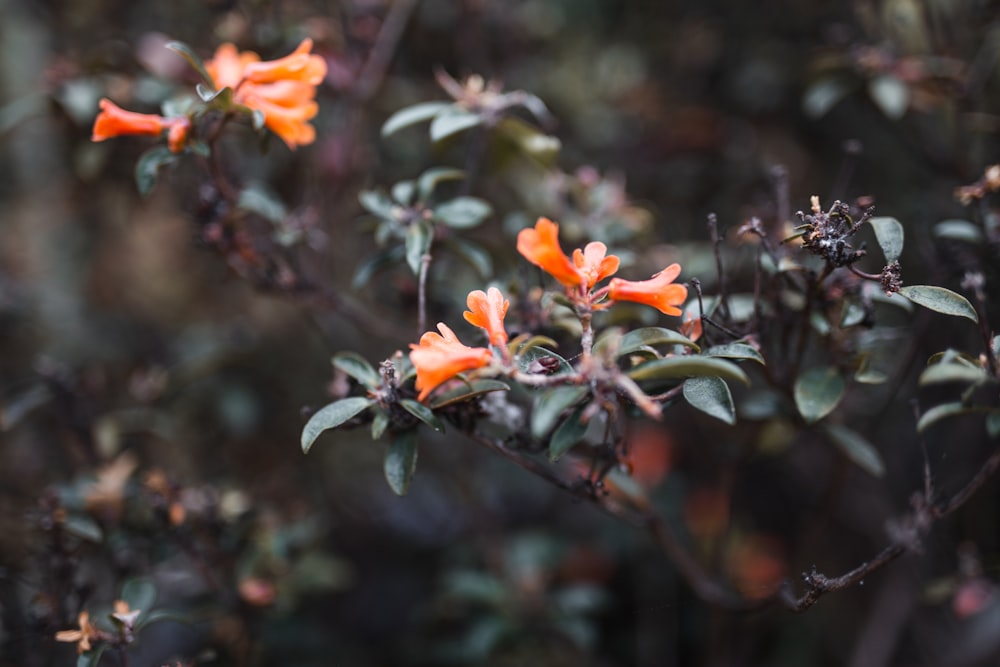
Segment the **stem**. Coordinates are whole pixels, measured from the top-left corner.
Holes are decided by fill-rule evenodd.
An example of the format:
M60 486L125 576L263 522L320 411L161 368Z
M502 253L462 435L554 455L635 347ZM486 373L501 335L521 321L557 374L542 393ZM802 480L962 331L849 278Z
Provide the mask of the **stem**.
M592 313L587 312L579 315L579 319L582 327L581 345L583 361L589 359L592 353L593 342Z
M429 252L422 255L418 281L418 328L417 335L418 337L426 331L426 288L427 276L429 272L429 267L432 260L432 257Z
M713 251L716 263L719 297L719 309L728 317L729 313L727 287L725 277L724 267L721 254L717 217L715 213L710 213L707 218L707 222L713 247Z
M410 16L418 0L395 0L392 4L379 32L374 45L354 87L354 98L360 102L366 101L374 95L383 80Z

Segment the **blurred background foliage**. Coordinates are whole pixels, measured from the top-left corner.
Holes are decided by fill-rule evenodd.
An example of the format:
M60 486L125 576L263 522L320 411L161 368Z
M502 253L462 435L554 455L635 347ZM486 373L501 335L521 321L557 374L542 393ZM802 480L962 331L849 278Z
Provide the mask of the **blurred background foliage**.
M417 102L446 99L432 74L438 66L456 77L478 74L539 96L551 110L562 149L553 167L506 162L502 146L485 147L489 170L473 175L476 193L494 205L496 217L474 233L500 267L512 266L513 231L540 213L562 221L571 240L636 238L634 263L659 268L671 257L711 289L715 266L704 221L711 211L730 232L754 214L779 227L815 193L827 200L873 196L879 213L903 220L909 242L903 260L906 279L957 287L964 270L981 266L996 292L997 246L933 239L936 222L971 216L953 197L954 187L975 181L997 156L999 23L996 3L979 0L790 1L516 0L141 0L0 0L0 658L1 665L64 665L76 660L72 646L51 640L85 609L109 608L125 582L138 577L156 587L155 607L181 617L144 628L130 664L489 665L993 665L1000 654L1000 604L996 600L999 494L990 486L922 546L863 586L828 597L803 616L776 609L737 615L699 603L648 539L458 438L424 437L419 473L407 497L397 499L382 481L382 445L350 432L325 435L323 446L303 458L296 442L305 416L336 391L329 355L348 348L378 360L414 339L416 285L407 269L386 271L360 292L348 287L361 258L374 250L361 228L358 190L395 183L442 164L465 167L457 141L428 146L424 129L406 129L391 141L379 139L379 126L394 111ZM643 424L633 437L633 470L671 519L686 528L696 553L750 597L767 595L781 579L814 566L840 572L862 562L886 542L886 525L921 484L922 459L913 434L913 376L869 404L865 395L850 407L875 433L889 473L880 481L848 466L814 436L774 419L726 428L689 411L672 411L664 424ZM274 140L260 153L249 130L226 138L244 183L256 182L287 204L288 214L258 242L318 285L356 297L385 327L367 332L310 293L283 292L224 261L200 222L198 169L182 160L146 199L138 195L131 173L145 140L88 141L99 97L145 112L195 80L185 64L162 45L177 38L207 56L224 40L273 58L286 52L307 35L329 64L314 145L292 154ZM979 422L959 420L928 434L927 447L941 488L955 488L973 473L990 445ZM474 273L442 272L432 278L432 323L481 285ZM368 58L394 9L406 21L383 76ZM924 319L927 352L974 342L976 332ZM755 396L736 396L750 415Z

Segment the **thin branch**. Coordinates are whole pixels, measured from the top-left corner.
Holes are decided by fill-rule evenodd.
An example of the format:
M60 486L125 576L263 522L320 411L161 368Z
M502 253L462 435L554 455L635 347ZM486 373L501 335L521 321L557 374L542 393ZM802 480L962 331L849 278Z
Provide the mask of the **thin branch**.
M432 255L428 252L421 257L421 261L418 282L418 328L417 335L418 337L426 331L426 309L426 286L429 269L432 259Z
M392 4L381 28L375 43L353 89L355 99L362 103L371 98L377 90L384 78L410 16L419 0L395 0Z

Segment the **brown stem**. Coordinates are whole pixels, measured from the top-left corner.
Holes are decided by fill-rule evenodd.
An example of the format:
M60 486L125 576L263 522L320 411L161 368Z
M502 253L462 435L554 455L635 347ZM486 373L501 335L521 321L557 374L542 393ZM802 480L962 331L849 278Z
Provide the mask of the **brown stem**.
M426 330L426 286L429 269L432 259L432 257L428 251L421 258L418 282L418 326L417 337L421 336Z
M372 97L382 82L410 16L418 0L395 0L391 6L367 60L354 86L354 98L363 103Z

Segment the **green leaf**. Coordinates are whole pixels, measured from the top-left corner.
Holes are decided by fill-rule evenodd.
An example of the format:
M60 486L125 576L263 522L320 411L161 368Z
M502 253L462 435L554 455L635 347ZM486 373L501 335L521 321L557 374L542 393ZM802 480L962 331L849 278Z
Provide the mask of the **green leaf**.
M803 97L803 111L810 117L814 119L820 118L824 115L851 92L854 86L851 82L844 78L838 77L827 77L816 81L807 88Z
M388 118L381 128L381 137L387 137L404 128L422 122L430 120L446 109L452 107L451 103L445 102L424 102L397 111Z
M301 446L304 453L308 453L318 436L326 430L336 428L362 412L373 404L373 400L366 397L348 397L329 404L316 412L308 421L303 429L301 437Z
M874 230L876 237L885 257L887 264L898 260L902 252L904 240L904 230L902 224L893 217L873 217L869 221Z
M384 475L391 489L398 495L402 496L407 492L415 470L418 456L417 441L417 432L415 428L396 435L389 447L384 460Z
M885 473L885 466L881 456L876 448L861 435L846 427L836 424L825 424L823 429L832 444L838 448L847 458L867 473L878 478L883 477Z
M689 404L697 409L730 425L735 424L736 418L735 408L730 390L725 381L718 377L707 376L690 378L683 383L683 395Z
M379 374L369 362L358 353L351 351L344 351L334 354L331 360L333 367L353 378L369 389L373 389L381 385L381 378Z
M177 53L183 57L199 75L207 85L214 89L216 87L215 83L205 67L203 62L199 55L189 46L183 42L179 41L172 41L165 44L165 47Z
M1000 434L1000 410L993 409L987 416L985 422L987 434L991 438L997 438Z
M874 77L869 83L868 90L870 96L886 117L892 120L897 120L903 117L908 107L910 98L910 93L908 85L897 77L888 73Z
M147 196L154 186L161 168L176 161L177 155L171 152L167 146L157 146L144 152L137 161L134 174L138 191L143 196Z
M544 166L552 165L556 160L561 149L561 143L558 138L544 133L532 125L516 117L510 116L501 119L496 128L498 135L504 138L518 150Z
M555 462L571 448L582 440L588 428L588 424L582 422L581 419L585 406L581 406L560 423L553 433L549 443L549 449L548 453L550 461Z
M589 388L585 386L573 385L550 388L539 393L534 402L534 406L531 417L531 434L537 439L541 440L546 436L556 423L564 411L576 404L589 394Z
M917 423L917 428L918 432L922 432L935 423L944 419L959 415L972 414L978 412L987 412L991 409L983 406L968 406L961 402L949 402L934 407L923 413Z
M509 342L508 349L512 355L521 354L525 353L535 347L542 345L553 347L558 347L558 343L553 339L549 337L540 335L533 335L525 333L518 336Z
M846 388L846 383L838 371L832 367L809 369L802 373L795 382L794 391L794 399L799 412L807 423L813 423L821 419L831 412L841 400Z
M978 323L978 316L973 306L965 297L943 287L922 285L903 286L898 293L916 304L940 313L966 318Z
M413 202L413 197L416 191L416 183L412 180L404 180L394 184L391 189L391 195L394 200L402 206L409 207Z
M669 345L681 345L697 351L700 349L698 345L680 333L669 329L658 327L644 327L629 332L623 335L620 340L618 355L623 356L638 351L646 346Z
M79 655L76 665L76 667L99 667L103 654L109 645L103 642L96 648L85 652Z
M479 198L463 196L445 202L435 207L433 211L435 217L452 228L465 229L474 227L482 223L493 211L492 206L487 202Z
M287 218L287 209L282 201L273 193L266 190L263 186L255 185L248 187L240 192L237 202L237 208L243 210L255 213L275 224L281 223Z
M407 227L405 245L407 262L414 274L419 275L424 257L429 254L433 238L433 228L423 220L414 222Z
M424 405L412 399L403 399L399 402L405 410L418 419L435 430L442 433L444 432L444 425L431 409Z
M390 419L387 413L380 409L375 411L371 427L371 434L372 440L379 440L384 434L390 423Z
M357 289L367 284L376 273L392 265L397 263L404 258L405 252L405 248L401 245L396 245L376 253L370 257L358 267L352 279L352 288Z
M744 343L729 343L711 347L704 352L705 356L738 359L745 359L755 361L765 366L765 361L762 355L751 345Z
M224 112L235 110L247 113L252 113L251 108L240 105L234 105L233 94L232 89L227 86L217 90L202 84L196 84L196 92L201 100L206 103L207 108Z
M488 251L479 245L461 238L454 236L447 239L444 244L446 248L472 267L482 279L486 279L492 276L493 270L493 265L491 257Z
M928 366L921 374L918 381L918 386L925 386L940 383L949 383L953 382L969 384L980 382L987 379L988 375L984 369L962 363L939 363Z
M85 540L96 543L100 543L103 538L103 531L98 523L90 516L74 514L70 514L66 519L63 527L69 533Z
M981 228L969 221L956 219L942 221L936 224L933 229L933 234L938 238L956 240L974 244L981 244L984 240L984 236Z
M457 180L465 178L465 172L459 169L448 167L438 167L429 169L422 173L419 178L418 193L418 197L420 201L427 201L439 183L448 180Z
M434 117L430 127L430 139L435 143L451 136L482 124L483 120L481 116L455 107L450 107Z
M155 585L151 579L143 577L138 577L127 580L122 586L120 598L128 604L130 611L138 611L147 612L151 609L155 602L157 597L157 590Z
M679 357L670 357L646 362L638 365L628 371L628 375L637 382L655 380L676 379L712 376L739 382L749 386L750 382L749 378L743 370L735 364L720 358L690 355Z
M478 396L497 391L510 391L510 386L497 380L483 379L477 379L465 384L456 386L449 390L435 395L430 402L430 407L435 409L465 401Z
M380 190L363 190L358 193L358 199L363 208L370 213L381 218L389 220L394 220L394 212L398 207L385 193Z
M865 308L859 303L855 301L847 301L844 306L842 313L840 324L840 328L846 328L860 324L865 320L866 315Z

